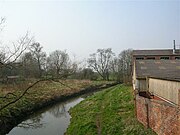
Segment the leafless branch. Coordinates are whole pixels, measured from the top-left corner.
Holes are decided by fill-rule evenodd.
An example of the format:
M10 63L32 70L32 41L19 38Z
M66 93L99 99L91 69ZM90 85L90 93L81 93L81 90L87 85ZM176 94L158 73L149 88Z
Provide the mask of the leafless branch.
M29 37L29 33L28 31L25 35L16 42L13 43L13 49L11 49L7 47L5 47L9 50L2 49L4 50L0 49L2 50L0 51L4 53L0 54L1 57L1 54L3 58L4 56L3 60L0 60L0 67L6 66L8 65L12 65L22 54L32 43L34 38L33 37Z
M3 17L1 17L0 20L0 31L2 31L3 27L4 22L5 24L6 19Z
M53 82L56 82L61 84L62 85L71 89L73 89L73 88L65 84L60 81L58 80L60 79L52 79Z
M33 37L29 38L29 33L27 32L24 37L20 38L17 42L18 43L13 43L14 49L13 51L9 51L11 52L10 56L7 57L5 61L5 63L12 59L11 63L15 62L21 55L29 46L32 42L33 41Z
M49 79L42 79L37 81L25 89L23 93L18 97L14 100L6 104L0 108L0 112L1 111L10 105L15 103L19 100L26 94L28 90L36 85L41 82L46 81L52 81L57 82L63 85L64 86L69 87L67 88L74 89L69 86L65 84L58 80L61 78L51 78ZM8 94L11 94L9 93L5 96L6 98Z

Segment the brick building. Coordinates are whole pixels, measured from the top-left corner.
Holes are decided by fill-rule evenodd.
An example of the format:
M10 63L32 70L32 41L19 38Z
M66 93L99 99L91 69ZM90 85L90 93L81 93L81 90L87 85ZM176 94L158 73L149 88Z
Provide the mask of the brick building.
M180 54L179 50L174 51L169 49L170 50L133 50L133 86L135 94L136 115L138 119L144 126L152 128L157 134L162 135L180 135L180 58L179 60Z

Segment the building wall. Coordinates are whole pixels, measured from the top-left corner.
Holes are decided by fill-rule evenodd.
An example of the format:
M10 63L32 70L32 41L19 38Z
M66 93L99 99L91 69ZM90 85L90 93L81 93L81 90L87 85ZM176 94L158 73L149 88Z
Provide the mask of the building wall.
M180 110L177 106L173 106L164 101L160 101L152 99L148 99L137 95L136 98L136 110L137 118L144 126L149 127L155 131L158 135L180 135Z
M135 60L134 62L133 70L132 81L134 90L142 91L146 91L146 80L144 79L137 79L136 76L137 78L136 74L135 65Z
M168 100L178 105L178 104L180 105L179 99L180 97L178 95L180 91L180 82L165 80L159 79L149 78L149 92L152 93L153 93L153 95L159 96Z
M139 80L137 79L139 91L147 91L146 86L146 80L144 79Z
M133 86L134 90L138 90L139 92L142 91L147 91L146 85L146 81L147 80L143 79L138 80L140 79L134 79L133 82Z

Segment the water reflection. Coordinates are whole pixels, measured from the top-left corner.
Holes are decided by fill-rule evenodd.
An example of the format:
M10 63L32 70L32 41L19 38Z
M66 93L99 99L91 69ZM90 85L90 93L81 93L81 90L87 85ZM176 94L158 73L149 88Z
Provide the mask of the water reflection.
M67 117L66 114L67 112L64 104L63 104L59 106L55 106L51 108L52 109L48 111L53 115L53 116L57 118L65 116L63 117Z
M30 129L43 128L45 123L42 122L42 118L43 120L42 114L40 114L36 116L33 116L33 118L31 118L26 121L24 121L17 126L19 128L23 128L27 130Z
M9 135L49 135L63 135L65 132L70 122L70 117L71 117L68 112L70 108L74 106L83 100L85 99L81 97L77 97L79 98L72 99L67 101L68 102L60 103L55 105L40 111L33 115L28 119L19 124L18 126L12 129L9 133Z

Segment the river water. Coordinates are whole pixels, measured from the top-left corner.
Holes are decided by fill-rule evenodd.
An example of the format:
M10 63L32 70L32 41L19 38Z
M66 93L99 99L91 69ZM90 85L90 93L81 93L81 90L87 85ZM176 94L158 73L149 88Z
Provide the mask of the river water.
M26 120L22 122L11 130L8 135L64 135L68 126L70 123L70 119L71 117L69 113L68 114L69 109L84 100L84 97L77 97L64 102L58 103L57 104L50 107L44 109L38 112L37 112L31 116Z

